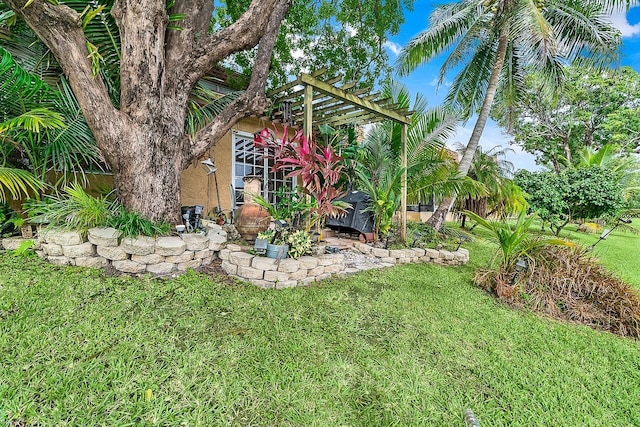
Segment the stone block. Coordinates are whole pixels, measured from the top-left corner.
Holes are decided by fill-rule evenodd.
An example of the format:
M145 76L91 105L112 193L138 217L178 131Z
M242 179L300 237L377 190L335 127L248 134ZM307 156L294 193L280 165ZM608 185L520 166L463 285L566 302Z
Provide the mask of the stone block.
M88 241L95 245L99 246L110 247L114 247L118 246L119 239L122 233L114 228L110 227L106 228L98 227L89 229L87 235Z
M326 266L334 264L336 261L333 254L322 254L324 255L320 255L317 257L318 261L318 265L322 266Z
M230 261L225 260L221 263L221 267L227 274L232 275L236 275L238 266L229 262Z
M355 273L365 269L367 268L365 266L361 266L364 268L356 268L350 267L345 269L344 272L344 273L349 274Z
M295 259L287 258L289 259L285 259L281 260L276 271L289 273L297 271L300 269L300 263Z
M51 243L58 244L63 246L78 245L84 243L84 239L83 239L81 234L75 231L50 230L46 232L46 242Z
M130 254L135 255L148 255L154 253L156 242L154 238L146 236L139 236L135 238L129 237L122 239L120 246L124 251Z
M312 269L308 270L308 276L315 277L313 276L318 276L325 273L325 267L323 266L319 266Z
M64 266L73 265L75 264L74 260L68 257L62 256L50 256L46 259L53 264Z
M373 247L364 243L358 242L354 242L354 247L360 252L364 254L371 254L371 252L373 249Z
M150 264L146 266L146 270L150 273L156 275L163 275L172 273L176 269L176 265L172 263L161 262L156 264Z
M242 251L242 247L240 245L234 244L227 244L227 248L233 252L237 252Z
M94 256L89 257L81 257L75 258L75 265L77 266L93 268L103 268L108 265L108 261L106 258Z
M207 222L205 226L208 229L207 236L211 233L213 234L216 233L221 232L223 231L222 226L219 225L214 222Z
M97 254L109 260L118 261L125 260L129 258L129 254L120 247L107 247L97 246Z
M315 277L307 277L307 278L300 281L299 280L299 285L304 286L310 286L314 281L315 283L316 279Z
M440 258L440 254L438 250L432 249L425 249L425 256L427 256L432 259L436 259Z
M414 257L421 257L425 255L425 250L421 248L413 248L410 250L414 252Z
M209 236L209 249L213 250L214 251L219 251L225 248L227 241L226 237L221 236L218 234L212 234L214 235Z
M308 270L306 269L302 269L302 268L297 271L289 273L289 279L292 280L296 281L301 280L308 277Z
M464 248L458 248L457 252L461 253L466 255L467 259L469 257L469 253L468 249Z
M344 270L344 266L343 266L339 264L333 264L331 265L325 266L325 273L329 273L333 274L334 273L338 273Z
M45 255L44 251L40 250L36 250L35 252L38 257L42 259L46 259L46 253Z
M248 266L239 265L237 271L237 276L247 279L263 279L265 272L262 270Z
M309 256L303 256L297 259L300 265L300 269L312 269L318 266L318 258Z
M185 271L188 269L194 269L198 268L202 266L202 259L194 259L189 261L183 262L177 264L177 269L180 271Z
M95 247L91 242L87 242L79 245L63 246L62 245L63 255L71 258L86 257L90 257L95 255Z
M445 250L441 249L440 251L439 249L440 257L447 261L452 260L454 259L454 255L452 252Z
M399 257L401 258L397 258L397 263L400 264L408 264L412 262L411 259L412 258L403 257Z
M43 243L42 245L42 249L46 255L51 256L63 256L62 246L57 244L47 243Z
M257 279L253 279L249 281L251 282L250 283L263 289L272 289L275 287L275 283L264 280Z
M405 254L404 250L397 249L395 250L389 250L389 257L397 258L399 258L397 259L406 257L406 252Z
M397 262L397 258L389 257L384 257L379 260L383 263L387 263L393 265L395 265Z
M16 250L21 244L27 240L31 240L35 243L35 239L26 239L19 237L11 237L3 239L2 240L2 247L7 250Z
M419 262L426 263L430 262L431 260L431 258L425 255L426 256L419 257Z
M138 263L150 265L151 264L159 264L165 262L165 257L162 256L157 254L151 254L147 255L133 255L131 256L131 260Z
M244 252L231 252L229 257L229 261L234 264L240 266L244 266L248 267L252 265L252 261L255 257L254 255Z
M147 265L138 263L130 260L121 260L119 261L113 261L112 264L115 269L122 272L134 274L139 274L145 272Z
M263 276L264 280L270 281L271 282L284 281L289 280L289 274L284 272L272 271L265 271Z
M218 257L222 260L228 261L230 258L231 251L228 249L223 249L218 253Z
M315 280L317 281L326 280L324 279L329 279L331 276L331 274L327 273L325 273L315 277Z
M209 249L205 249L201 250L195 251L194 255L194 259L207 259L212 257L213 255L213 251Z
M190 261L194 259L194 251L190 251L188 250L181 253L183 254L172 256L166 256L165 258L165 262L174 263L179 264L177 263L182 263Z
M202 250L208 248L209 244L209 239L201 234L184 233L180 236L186 245L186 250L191 251L195 251Z
M457 251L455 252L453 252L454 258L454 260L463 262L468 261L467 255L464 254L464 253Z
M155 245L155 253L159 255L166 256L174 256L181 255L186 249L186 243L179 237L174 236L172 237L160 237L156 240Z
M389 252L389 250L378 248L373 248L371 254L376 257L381 258L386 258L390 257Z
M256 256L252 259L251 266L254 268L265 271L273 271L277 270L278 265L276 259Z
M285 281L275 282L275 288L278 289L282 289L296 287L299 283L295 280L289 280Z

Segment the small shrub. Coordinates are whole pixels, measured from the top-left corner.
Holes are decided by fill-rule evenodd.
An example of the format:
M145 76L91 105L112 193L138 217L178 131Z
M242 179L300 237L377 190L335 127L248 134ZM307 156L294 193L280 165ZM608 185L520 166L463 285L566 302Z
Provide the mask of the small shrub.
M114 210L115 204L105 196L94 197L85 192L81 185L77 183L73 183L63 189L62 193L45 197L42 201L33 201L28 208L28 213L35 221L77 230L86 230L93 227L106 225Z
M577 322L623 336L640 337L640 294L634 289L609 273L583 248L575 248L546 246L530 253L530 260L528 268L519 274L514 268L502 268L498 270L480 270L476 272L475 280L478 285L495 294L502 300L517 307L527 307L555 318Z
M600 233L603 229L602 225L596 223L590 222L587 222L580 224L577 229L578 232L582 232L584 233L591 234Z
M128 211L122 207L120 207L116 214L110 217L107 222L108 225L120 231L124 237L135 237L140 235L153 237L160 235L166 235L170 233L172 229L171 225L165 222L161 223L155 223L137 213Z
M298 258L304 255L311 254L311 246L312 246L310 233L302 230L297 230L287 236L286 241L289 246L289 255L294 258Z

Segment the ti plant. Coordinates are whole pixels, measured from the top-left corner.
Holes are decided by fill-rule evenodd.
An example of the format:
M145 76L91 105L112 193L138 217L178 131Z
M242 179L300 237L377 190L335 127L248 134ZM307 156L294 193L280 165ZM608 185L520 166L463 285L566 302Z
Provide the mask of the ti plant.
M302 191L316 199L317 205L311 208L311 212L319 222L327 217L343 214L349 206L345 203L335 200L347 194L339 184L343 168L342 157L338 156L330 145L322 146L312 139L308 139L302 131L298 131L289 139L288 127L284 126L282 136L278 137L275 131L266 128L255 134L254 143L257 147L267 149L267 157L275 160L274 169L290 171L287 177L300 177Z

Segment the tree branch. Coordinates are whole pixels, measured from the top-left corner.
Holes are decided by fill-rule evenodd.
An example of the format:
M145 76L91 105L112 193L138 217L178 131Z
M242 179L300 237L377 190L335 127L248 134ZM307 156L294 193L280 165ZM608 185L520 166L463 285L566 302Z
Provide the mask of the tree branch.
M194 138L195 142L189 149L189 154L185 156L186 162L185 167L191 162L200 157L240 119L250 115L262 113L270 102L266 96L265 90L271 62L271 58L280 25L293 0L279 0L272 12L268 21L265 34L260 41L249 86L243 94L228 106L208 125L197 133Z
M185 81L191 86L216 64L230 55L253 47L262 39L266 32L272 16L286 4L282 18L291 5L291 0L252 0L248 10L237 20L233 24L214 33L199 41L186 64Z
M94 77L87 47L87 41L82 30L82 20L79 14L72 9L64 5L56 5L43 0L36 0L26 7L27 0L5 0L4 3L23 19L36 34L48 47L56 57L74 92L82 109L83 113L99 144L100 149L108 161L116 159L114 148L111 144L99 143L105 139L99 138L100 134L113 134L114 127L119 127L121 122L119 113L112 104L105 85L99 76Z

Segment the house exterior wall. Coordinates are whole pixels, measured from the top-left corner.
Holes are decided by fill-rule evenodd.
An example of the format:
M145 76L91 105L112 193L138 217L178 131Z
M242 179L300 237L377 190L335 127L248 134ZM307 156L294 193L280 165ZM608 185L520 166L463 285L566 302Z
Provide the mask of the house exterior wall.
M249 117L240 121L213 147L209 151L208 155L206 155L195 164L188 167L182 174L181 197L182 206L200 205L204 206L205 215L217 207L218 202L216 192L215 180L213 174L208 176L205 168L199 162L210 156L218 169L216 173L220 198L220 204L223 211L228 212L231 208L232 202L229 185L233 179L233 157L232 132L238 131L252 134L265 127L271 127L271 122L267 120Z

